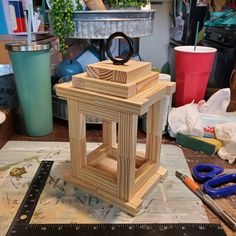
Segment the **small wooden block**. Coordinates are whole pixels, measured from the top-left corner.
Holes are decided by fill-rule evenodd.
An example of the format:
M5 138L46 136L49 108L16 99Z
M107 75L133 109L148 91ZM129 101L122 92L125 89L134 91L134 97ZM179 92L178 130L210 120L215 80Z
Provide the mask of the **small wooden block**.
M133 81L141 77L146 75L151 72L152 64L149 62L135 61L129 60L126 64L122 65L115 65L109 60L105 61L99 62L95 64L91 64L87 66L87 72L89 76L95 78L105 80L122 83L128 83Z
M106 94L120 97L124 98L128 98L141 92L149 87L153 86L158 80L159 76L159 72L151 72L146 75L126 84L103 80L98 79L89 77L87 73L83 73L72 76L72 87L88 90L92 91Z

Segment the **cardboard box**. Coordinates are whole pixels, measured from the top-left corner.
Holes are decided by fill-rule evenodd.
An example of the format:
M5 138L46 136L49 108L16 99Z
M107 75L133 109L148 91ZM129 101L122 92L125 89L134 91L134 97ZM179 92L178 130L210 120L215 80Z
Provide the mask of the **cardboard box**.
M0 125L0 148L1 148L6 144L8 140L10 140L14 133L14 129L13 116L12 112L10 108L2 107L0 107L0 111L6 114L6 120L1 124Z
M0 38L0 64L9 64L11 63L8 52L5 48L5 44L10 43L12 43L16 41L17 40L1 40ZM19 41L21 42L25 42L24 39L23 41Z

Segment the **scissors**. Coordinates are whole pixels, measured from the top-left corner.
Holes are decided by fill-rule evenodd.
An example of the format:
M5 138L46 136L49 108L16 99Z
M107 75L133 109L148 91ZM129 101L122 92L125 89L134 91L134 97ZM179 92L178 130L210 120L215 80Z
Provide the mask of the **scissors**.
M193 167L192 172L194 178L199 182L203 183L203 191L211 197L213 198L217 198L226 197L231 195L236 194L236 184L231 185L223 187L222 186L228 183L232 182L236 183L236 173L226 174L221 174L224 172L224 168L221 167L217 165L209 164L198 164Z

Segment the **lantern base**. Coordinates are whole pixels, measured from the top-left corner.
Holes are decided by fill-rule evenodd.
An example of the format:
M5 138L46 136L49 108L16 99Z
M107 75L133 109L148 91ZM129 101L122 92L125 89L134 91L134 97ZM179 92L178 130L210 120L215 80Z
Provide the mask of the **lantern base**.
M73 176L71 170L67 171L64 176L64 180L75 185L85 191L104 200L105 201L117 207L132 216L136 216L136 215L142 206L143 200L144 202L144 197L152 190L161 179L161 178L165 177L167 173L167 169L163 167L160 167L156 173L139 189L131 200L127 202L122 200L103 190L95 186L93 186L89 183Z

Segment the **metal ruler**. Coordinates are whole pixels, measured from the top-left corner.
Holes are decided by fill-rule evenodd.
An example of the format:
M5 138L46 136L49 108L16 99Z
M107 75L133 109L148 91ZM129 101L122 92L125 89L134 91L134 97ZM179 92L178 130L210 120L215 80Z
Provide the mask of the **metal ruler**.
M85 236L107 236L109 235L116 236L120 235L125 236L166 236L173 236L171 235L180 236L184 235L193 236L208 236L212 235L217 236L226 236L226 235L221 225L217 224L30 224L30 221L38 201L45 185L54 161L42 161L17 212L9 229L6 236L51 236L55 235L60 236L72 236L76 235Z

